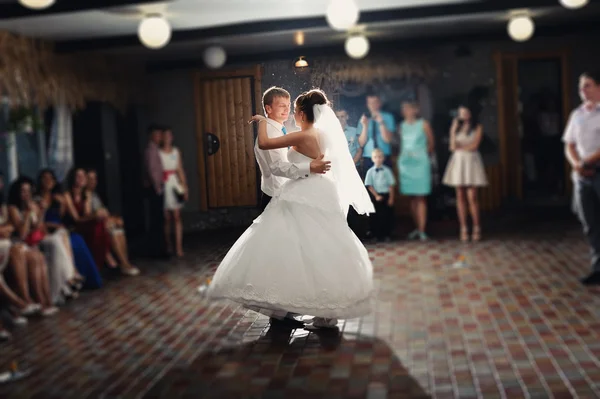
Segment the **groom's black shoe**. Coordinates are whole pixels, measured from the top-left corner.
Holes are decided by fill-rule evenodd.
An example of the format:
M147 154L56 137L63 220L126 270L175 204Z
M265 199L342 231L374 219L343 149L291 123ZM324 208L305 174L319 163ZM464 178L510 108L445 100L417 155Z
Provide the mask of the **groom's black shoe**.
M296 320L292 318L286 317L282 319L279 319L271 317L270 319L270 323L272 327L292 328L292 329L297 328L302 328L306 325L303 322Z

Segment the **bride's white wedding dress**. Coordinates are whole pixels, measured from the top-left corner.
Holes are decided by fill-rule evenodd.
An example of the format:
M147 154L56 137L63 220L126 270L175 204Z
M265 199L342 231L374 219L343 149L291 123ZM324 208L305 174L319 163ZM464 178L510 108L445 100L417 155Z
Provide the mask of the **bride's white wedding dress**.
M342 205L333 172L322 175L314 174L307 178L287 181L264 211L233 245L219 266L208 289L208 296L217 299L229 299L252 308L268 309L318 317L349 319L370 313L373 287L372 278L372 266L366 249L346 223L346 210ZM291 148L288 153L289 162L297 163L313 160Z

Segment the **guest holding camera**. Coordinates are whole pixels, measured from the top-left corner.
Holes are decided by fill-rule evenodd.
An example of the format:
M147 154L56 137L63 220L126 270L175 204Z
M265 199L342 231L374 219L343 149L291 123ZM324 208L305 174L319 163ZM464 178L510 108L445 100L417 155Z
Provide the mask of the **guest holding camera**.
M391 143L396 130L396 123L392 114L381 110L382 106L380 98L375 94L368 94L366 98L367 107L370 115L362 115L358 128L359 134L359 144L362 148L363 162L363 170L367 171L374 165L371 156L374 149L380 149L383 153L385 160L384 165L392 167L391 160L392 150Z
M472 112L464 105L458 108L458 117L454 119L450 131L450 149L452 155L447 165L442 184L456 188L456 201L457 213L460 225L460 240L464 242L469 240L469 235L467 223L467 208L470 212L473 226L471 239L478 242L481 238L481 232L479 216L479 205L477 195L477 189L488 184L482 159L478 150L483 134L483 127L473 116Z

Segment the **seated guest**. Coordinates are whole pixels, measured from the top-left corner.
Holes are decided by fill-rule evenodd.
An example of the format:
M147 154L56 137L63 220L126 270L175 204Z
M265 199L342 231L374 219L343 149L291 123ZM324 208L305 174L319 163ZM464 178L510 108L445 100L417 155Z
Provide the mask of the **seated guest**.
M23 315L29 315L41 310L41 307L33 302L30 297L28 302L19 297L7 283L4 274L8 267L14 264L21 269L26 265L22 256L23 248L17 244L13 244L10 238L14 231L14 227L7 223L7 211L6 207L3 203L2 184L0 180L0 295L8 300L9 304L16 307ZM20 324L27 323L25 318L25 322Z
M20 313L25 316L29 316L41 311L42 316L51 316L58 312L57 308L52 306L52 302L48 272L48 269L44 255L36 248L29 247L22 243L13 243L10 253L7 271L12 274L13 287L17 294L27 305L24 309L20 309ZM32 294L35 301L32 298Z
M82 235L92 253L96 265L100 267L106 264L109 268L113 269L118 267L117 263L110 253L110 236L106 228L106 214L100 214L96 215L92 213L91 204L91 197L86 189L87 179L84 169L80 168L73 168L66 177L66 190L64 196L66 203L67 214L65 219L67 226L73 226L78 233Z
M365 184L367 187L375 207L375 213L371 217L372 225L371 229L377 240L385 240L389 242L393 225L394 190L396 182L392 169L384 164L385 157L383 153L379 148L372 151L372 158L373 166L366 172Z
M129 259L127 241L124 229L124 223L122 218L117 216L111 215L96 191L98 182L97 173L94 169L89 169L87 173L87 183L86 187L91 199L91 210L93 214L99 217L103 217L106 222L106 229L109 231L111 240L111 250L115 253L120 264L120 270L124 275L135 276L139 274L139 270L131 264Z
M25 310L27 308L28 304L16 294L6 282L4 277L4 273L10 261L12 255L20 249L15 245L12 244L10 237L14 231L14 227L6 223L5 216L0 214L0 295L9 301L11 305L15 306L21 310Z
M37 186L38 192L37 202L45 213L45 219L46 225L50 231L61 231L65 230L64 223L64 218L66 214L66 200L61 192L55 175L53 171L49 169L44 169L39 173ZM89 250L82 236L72 230L68 236L70 240L70 244L72 248L75 265L78 271L72 285L80 287L85 280L84 286L89 289L100 288L102 285L102 281L99 271Z
M31 249L41 249L46 259L48 279L50 284L49 295L51 304L62 303L66 297L70 297L72 292L68 282L74 278L74 266L69 251L62 237L58 235L48 235L39 206L33 200L32 193L33 181L26 177L20 177L10 186L8 201L8 213L10 223L14 226L18 240L22 241Z
M8 214L4 199L4 184L3 175L0 171L0 270L0 280L5 284L4 271L10 272L14 286L15 295L19 300L13 299L12 304L17 307L22 315L29 316L41 311L45 315L51 315L58 309L51 307L51 302L47 268L44 257L37 249L28 248L22 243L14 242L10 239L15 227L8 222ZM39 303L35 303L31 296L31 290ZM14 289L7 285L4 293ZM14 295L9 293L9 297Z

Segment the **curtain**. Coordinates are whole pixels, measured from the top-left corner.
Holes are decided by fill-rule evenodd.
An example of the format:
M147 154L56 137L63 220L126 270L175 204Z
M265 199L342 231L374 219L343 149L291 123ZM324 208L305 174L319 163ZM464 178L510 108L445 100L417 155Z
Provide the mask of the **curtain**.
M73 145L72 122L72 116L71 111L63 100L54 109L54 116L51 129L50 140L48 151L48 156L49 166L56 174L58 181L62 182L73 165Z

